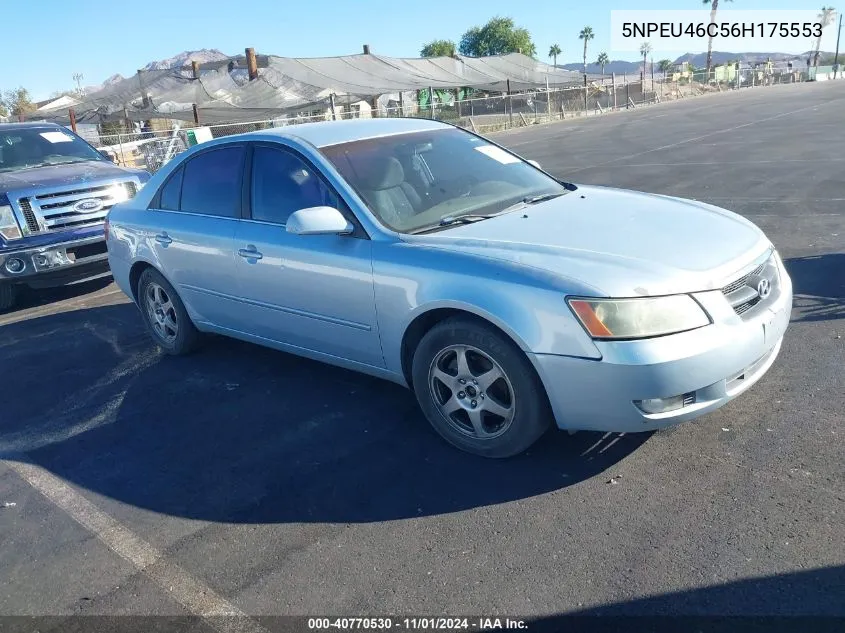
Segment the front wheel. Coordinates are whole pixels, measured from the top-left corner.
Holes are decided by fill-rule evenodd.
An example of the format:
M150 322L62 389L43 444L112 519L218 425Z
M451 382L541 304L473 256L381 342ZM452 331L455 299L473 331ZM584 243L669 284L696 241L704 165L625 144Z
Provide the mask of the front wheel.
M457 317L449 319L432 328L422 339L414 355L412 372L414 388L420 406L432 425L444 439L462 450L485 457L502 458L516 455L526 450L549 428L551 416L545 391L531 364L520 349L494 328L483 322L468 318Z
M172 355L184 355L194 350L198 343L199 335L175 289L158 271L148 267L141 275L138 284L138 303L148 329L159 346L166 353Z

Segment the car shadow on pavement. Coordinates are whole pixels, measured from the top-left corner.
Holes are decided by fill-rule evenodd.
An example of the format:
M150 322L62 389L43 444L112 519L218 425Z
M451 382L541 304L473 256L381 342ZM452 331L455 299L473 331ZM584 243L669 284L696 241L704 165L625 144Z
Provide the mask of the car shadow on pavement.
M526 454L509 460L489 460L464 454L444 443L423 418L411 393L391 383L230 339L210 337L200 353L182 358L163 357L148 338L134 304L123 304L49 315L0 327L0 366L6 379L4 390L16 397L7 399L0 431L0 457L31 461L79 486L127 504L174 516L225 522L369 522L455 512L556 491L595 476L623 459L648 439L648 434L549 433Z
M845 565L744 579L715 585L618 602L527 620L527 630L536 633L551 633L576 630L627 633L645 631L656 633L684 631L699 631L703 633L733 633L737 631L755 631L771 633L810 631L814 633L841 632L845 623L845 602L841 599L845 591Z
M845 318L845 253L830 254L786 259L784 263L793 282L794 306L798 314L794 321L816 321L833 320Z

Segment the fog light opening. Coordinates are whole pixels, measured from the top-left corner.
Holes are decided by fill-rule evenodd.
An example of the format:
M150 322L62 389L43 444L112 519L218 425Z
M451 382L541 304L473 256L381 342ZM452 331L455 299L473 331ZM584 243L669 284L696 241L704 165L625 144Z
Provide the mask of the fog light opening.
M8 259L5 264L5 267L8 272L13 274L17 274L21 272L25 269L25 265L24 261L18 258L13 257Z
M667 398L658 398L639 400L635 400L634 403L641 411L647 414L659 414L674 411L695 403L695 393L692 392Z

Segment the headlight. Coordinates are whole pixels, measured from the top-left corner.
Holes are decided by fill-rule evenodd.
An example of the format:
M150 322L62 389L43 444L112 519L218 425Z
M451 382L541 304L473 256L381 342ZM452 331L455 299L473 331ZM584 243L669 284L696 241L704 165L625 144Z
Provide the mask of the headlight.
M6 205L2 205L0 208L0 234L7 240L12 240L21 238L22 236L20 228L10 206Z
M711 321L702 308L690 295L674 295L653 298L611 299L569 299L569 305L589 334L595 339L630 339L652 337L681 332L708 325Z

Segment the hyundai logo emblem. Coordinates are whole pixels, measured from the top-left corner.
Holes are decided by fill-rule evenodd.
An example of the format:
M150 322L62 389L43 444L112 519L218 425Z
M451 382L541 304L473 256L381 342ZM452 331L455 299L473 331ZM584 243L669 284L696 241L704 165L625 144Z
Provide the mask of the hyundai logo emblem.
M90 213L98 211L102 209L104 205L102 200L94 198L82 200L74 204L73 208L76 212L83 213Z
M769 280L763 277L758 283L756 289L759 296L761 300L765 300L771 292L771 285Z

